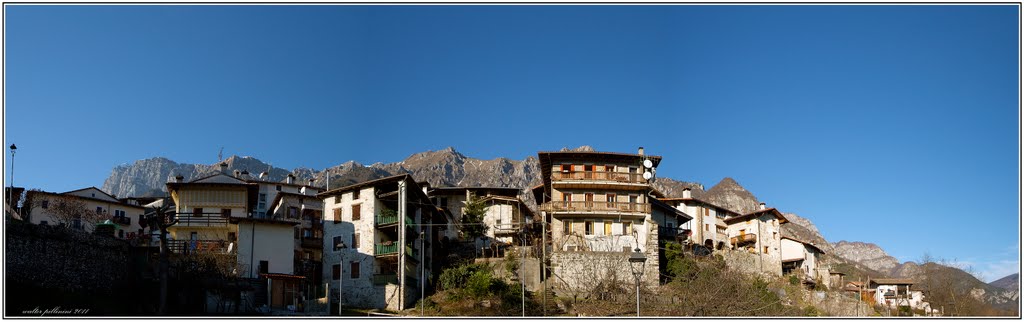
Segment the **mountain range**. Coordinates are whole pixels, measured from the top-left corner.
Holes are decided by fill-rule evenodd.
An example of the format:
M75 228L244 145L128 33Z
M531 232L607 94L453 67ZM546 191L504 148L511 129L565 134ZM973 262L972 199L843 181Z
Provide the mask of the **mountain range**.
M322 170L299 168L291 170L278 168L252 157L231 156L224 160L230 170L247 171L254 176L262 174L267 181L283 181L289 173L296 177L296 182L306 184L312 180L312 185L332 189L364 181L406 173L433 186L470 186L509 187L522 189L521 198L533 207L534 201L530 188L541 183L538 160L533 155L522 160L503 158L485 160L468 157L450 147L442 150L416 153L401 161L390 163L375 163L368 166L350 161ZM913 262L901 263L875 244L855 241L828 242L811 221L794 213L782 213L790 223L785 225L788 233L813 244L825 252L824 264L847 269L847 275L879 277L888 276L913 278L920 274L920 266ZM218 172L220 162L211 165L178 163L166 158L158 157L116 166L105 181L101 189L115 196L166 196L165 184L180 174L188 180ZM740 213L747 213L757 209L760 203L754 194L743 187L733 178L726 177L706 191L703 184L658 177L653 184L655 188L670 197L681 197L683 189L690 188L692 196ZM995 304L1005 304L1009 301L1019 301L1017 274L986 284L957 268L951 268L965 274L962 280L974 289L979 289L986 301ZM591 146L581 146L571 151L595 151Z

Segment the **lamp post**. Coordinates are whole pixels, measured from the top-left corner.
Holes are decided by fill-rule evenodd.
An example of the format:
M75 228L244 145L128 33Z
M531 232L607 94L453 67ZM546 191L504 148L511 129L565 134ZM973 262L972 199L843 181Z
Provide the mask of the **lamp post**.
M637 317L641 316L640 315L640 279L643 274L644 264L645 266L646 257L641 253L639 248L636 248L633 252L628 259L636 284L637 306Z
M14 159L17 148L15 144L11 144L9 148L11 153L11 176L10 189L7 203L10 204L10 209L14 209L16 206L16 204L11 204L13 202L13 198L14 168Z

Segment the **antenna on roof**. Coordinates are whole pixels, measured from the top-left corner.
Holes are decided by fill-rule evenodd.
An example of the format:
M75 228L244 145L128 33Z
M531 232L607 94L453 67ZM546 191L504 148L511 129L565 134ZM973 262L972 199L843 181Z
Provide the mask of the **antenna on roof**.
M223 161L222 155L223 151L223 149L225 148L221 147L218 153L218 162Z

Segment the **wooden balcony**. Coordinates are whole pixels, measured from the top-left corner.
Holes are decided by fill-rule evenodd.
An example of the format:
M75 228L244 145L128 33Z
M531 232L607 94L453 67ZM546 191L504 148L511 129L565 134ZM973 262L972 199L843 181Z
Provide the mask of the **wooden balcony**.
M375 225L379 227L398 223L398 214L379 214L375 216Z
M541 205L540 210L551 212L590 212L613 213L627 212L628 213L650 213L650 204L646 203L612 202L584 201L551 201Z
M381 244L379 243L374 245L374 256L378 256L397 255L398 251L398 242L393 242L389 245Z
M730 238L730 243L733 245L738 246L756 242L757 238L756 234L744 234Z
M600 172L602 171L557 171L552 173L552 183L559 183L586 182L598 182L620 184L636 184L647 185L647 180L642 177L642 173Z
M224 240L171 240L167 242L168 244L168 249L171 253L182 254L196 254L200 253L223 254L227 252L228 241Z
M322 238L314 237L303 237L300 242L300 246L304 248L312 248L319 249L323 247L323 240Z

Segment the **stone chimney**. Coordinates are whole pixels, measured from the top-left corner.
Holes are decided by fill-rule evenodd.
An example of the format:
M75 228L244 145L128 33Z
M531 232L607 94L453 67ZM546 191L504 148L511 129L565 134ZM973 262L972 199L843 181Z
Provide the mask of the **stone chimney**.
M184 178L181 174L175 176L175 182L178 183L182 183Z
M269 173L266 171L259 173L259 179L264 180L269 176Z
M312 178L308 180L308 186L311 186L311 188L314 184L315 179Z
M228 174L227 173L228 164L225 162L221 162L219 166L220 168L220 172L224 174Z
M247 170L243 170L241 173L241 178L246 179L246 180L250 179L250 176L248 171Z
M234 177L239 178L241 177L241 171L236 169L236 170L233 171Z
M691 198L691 189L688 187L683 189L682 196L684 198Z
M292 174L288 174L288 175L286 179L286 183L289 184L294 184L294 182L295 176Z
M763 202L759 204L759 210L765 210L766 208L766 203Z
M644 149L643 147L639 147L638 150L638 155L639 155L643 156L644 154Z

